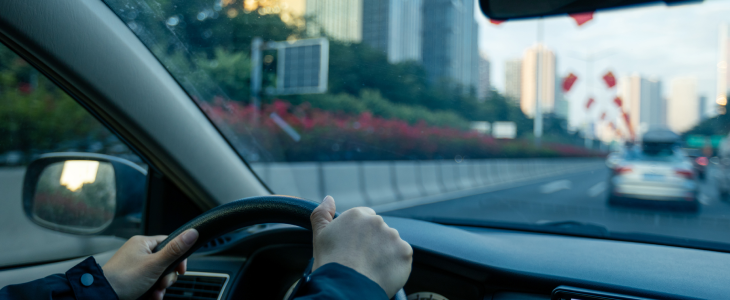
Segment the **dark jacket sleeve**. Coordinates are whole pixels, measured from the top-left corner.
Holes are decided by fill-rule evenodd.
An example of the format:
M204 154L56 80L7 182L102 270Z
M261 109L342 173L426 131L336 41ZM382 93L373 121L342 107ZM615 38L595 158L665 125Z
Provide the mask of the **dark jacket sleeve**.
M65 274L56 274L40 279L22 284L10 285L0 289L0 300L32 300L80 300L105 299L118 300L118 297L104 276L101 268L96 262L93 257L90 257L68 270Z
M388 300L387 294L379 285L367 277L356 271L348 267L335 263L330 263L320 267L310 275L304 278L304 282L300 287L296 294L295 300L350 299Z

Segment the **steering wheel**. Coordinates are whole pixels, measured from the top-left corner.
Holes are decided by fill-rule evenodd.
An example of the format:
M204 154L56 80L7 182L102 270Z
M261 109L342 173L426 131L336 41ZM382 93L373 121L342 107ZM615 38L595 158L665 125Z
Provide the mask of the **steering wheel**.
M292 196L271 195L240 199L214 208L196 217L173 232L153 250L157 252L164 248L168 243L188 229L195 228L199 233L199 237L192 247L188 251L164 271L163 276L173 271L174 267L211 240L224 234L243 227L266 223L283 223L302 227L311 231L310 215L319 204L315 202ZM402 289L396 295L395 299L406 299Z

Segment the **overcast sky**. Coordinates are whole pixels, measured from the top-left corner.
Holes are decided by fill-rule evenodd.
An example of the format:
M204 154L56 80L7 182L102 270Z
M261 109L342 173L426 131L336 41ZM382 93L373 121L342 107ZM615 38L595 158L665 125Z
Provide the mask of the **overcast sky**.
M669 95L671 79L692 76L697 79L698 93L708 97L708 102L714 102L716 90L716 67L718 59L718 36L720 24L730 22L730 1L705 1L704 3L667 7L662 4L636 8L597 12L592 20L580 27L568 16L544 18L544 43L556 54L558 74L562 77L571 72L579 76L576 84L567 95L570 105L571 124L577 126L586 119L584 106L587 99L586 81L588 76L592 79L592 94L599 104L591 110L595 117L605 110L612 116L618 112L610 102L617 92L606 87L600 77L610 70L618 77L636 73L649 78L656 78L662 81L665 98ZM504 71L505 61L521 57L525 49L537 42L537 20L508 21L499 25L490 24L479 12L477 19L480 29L479 43L481 51L487 54L491 62L491 83L499 92L504 92L505 78ZM584 58L590 55L605 57L593 63L593 74L587 74L587 62L576 58Z

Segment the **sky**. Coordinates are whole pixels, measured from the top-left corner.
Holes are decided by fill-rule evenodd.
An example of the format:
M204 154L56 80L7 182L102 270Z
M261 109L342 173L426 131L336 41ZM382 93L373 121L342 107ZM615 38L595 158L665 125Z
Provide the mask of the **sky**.
M708 96L706 111L712 110L716 91L719 31L720 24L730 22L730 1L707 1L697 4L688 4L668 7L663 4L595 12L593 20L579 27L569 16L543 18L544 42L556 55L558 76L563 77L572 71L579 79L566 96L570 104L569 121L572 126L578 126L589 119L596 120L604 110L611 118L618 115L618 109L610 102L616 96L616 88L608 89L601 78L609 70L618 78L634 74L661 80L664 98L669 96L671 79L693 76L697 81L698 94ZM479 11L476 18L479 25L479 49L491 60L491 83L499 92L504 92L505 80L504 66L507 60L521 57L525 49L537 43L538 20L507 21L499 25L491 24ZM587 115L585 106L590 93L596 100L597 104ZM584 59L590 56L599 57L593 64L592 73L588 75L588 65ZM591 89L587 89L587 80L592 80Z

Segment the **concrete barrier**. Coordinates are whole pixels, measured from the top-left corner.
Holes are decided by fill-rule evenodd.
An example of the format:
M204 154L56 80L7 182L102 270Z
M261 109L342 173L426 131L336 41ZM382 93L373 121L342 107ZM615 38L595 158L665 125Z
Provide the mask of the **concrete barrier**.
M400 199L411 199L420 197L426 195L421 183L419 166L417 161L397 161L393 162L394 166L395 180L396 189Z
M263 181L277 194L293 195L318 201L328 194L333 196L337 201L338 212L357 206L375 206L399 201L488 186L504 184L603 167L604 163L601 159L588 159L502 159L466 160L459 163L451 160L435 161L348 162L298 163L260 163L251 165Z
M362 166L364 181L364 189L369 205L378 205L393 202L399 199L396 193L391 166L392 163L386 162L373 162L371 163L363 163Z
M442 183L444 187L447 192L459 190L461 189L458 183L459 179L457 174L456 165L455 161L448 160L439 162L439 167L441 178Z
M324 197L323 193L319 167L318 163L299 163L295 164L281 163L275 163L270 165L268 169L269 179L266 183L274 193L286 195L294 195L310 200L321 201Z
M481 184L475 174L474 170L478 161L474 160L466 160L462 162L455 165L457 173L458 180L458 184L460 189L467 189L477 187Z
M336 200L336 205L339 212L354 207L367 205L363 193L364 189L361 180L361 172L359 163L347 162L333 162L321 165L324 185L324 190L325 194L330 195Z
M439 194L446 191L444 190L441 180L441 173L439 163L435 161L423 161L419 162L420 170L420 175L422 180L422 184L423 188L427 195L432 195Z

